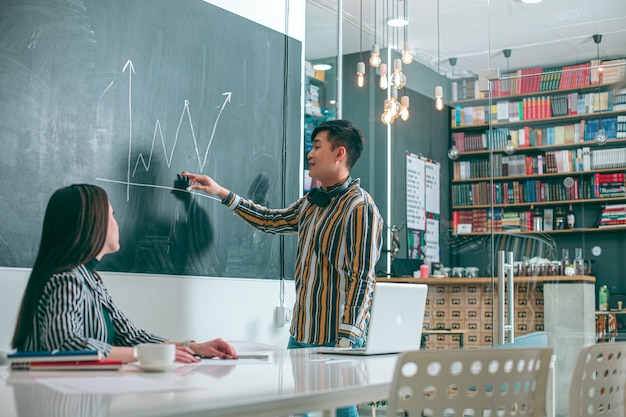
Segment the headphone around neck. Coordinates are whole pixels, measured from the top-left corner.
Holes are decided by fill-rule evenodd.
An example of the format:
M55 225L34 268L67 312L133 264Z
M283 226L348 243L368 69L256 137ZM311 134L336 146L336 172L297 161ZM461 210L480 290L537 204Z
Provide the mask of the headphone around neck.
M346 181L331 191L326 191L318 187L311 189L307 196L307 200L311 203L316 205L320 207L325 207L329 205L333 197L337 195L341 194L347 189L351 182L353 178L349 177Z

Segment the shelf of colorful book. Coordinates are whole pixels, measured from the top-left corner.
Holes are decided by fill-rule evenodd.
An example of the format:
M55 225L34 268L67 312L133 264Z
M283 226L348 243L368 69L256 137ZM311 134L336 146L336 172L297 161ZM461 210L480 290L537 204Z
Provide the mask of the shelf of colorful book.
M581 142L557 144L549 144L538 146L529 146L521 148L517 148L515 152L517 153L521 152L525 153L530 152L541 152L553 150L570 149L580 148L586 146L593 148L602 148L613 147L626 144L626 139L610 139L603 145L601 145L592 140ZM459 151L459 159L465 159L477 156L486 156L492 153L497 154L505 154L504 149L482 149L484 150Z
M526 235L530 235L539 233L544 234L569 234L592 233L617 232L626 230L626 225L622 226L617 226L603 227L566 229L558 230L545 230L537 231L533 230L525 231L494 231L482 232L460 233L453 233L454 236L474 236L497 235L518 235L522 234Z
M541 201L517 203L499 204L459 205L452 205L453 210L467 210L483 208L511 208L537 206L560 206L570 204L595 204L618 203L622 203L626 201L626 197L617 197L613 198L595 198L589 199L567 200Z
M452 178L452 184L459 184L488 181L493 179L494 182L503 182L517 180L528 179L531 175L533 179L550 178L557 178L573 176L586 176L607 173L621 173L626 171L626 167L620 167L622 168L603 169L584 171L558 172L557 173L529 174L504 176L484 177L462 178Z
M527 98L542 95L547 95L568 93L575 92L594 92L600 89L604 90L613 88L620 84L619 82L615 83L597 84L569 88L545 90L541 91L536 91L520 94L501 95L490 98L494 102ZM489 97L482 98L476 98L452 101L450 102L450 106L473 104L489 103Z
M554 116L542 118L536 118L523 120L509 121L498 121L494 120L492 123L492 128L510 127L514 127L530 125L539 125L552 124L557 125L564 122L583 120L606 119L619 116L626 115L626 110L613 110L609 111L601 111L590 113L575 114L562 116ZM483 123L462 125L452 125L450 129L455 130L486 129L489 128L489 124L486 122Z

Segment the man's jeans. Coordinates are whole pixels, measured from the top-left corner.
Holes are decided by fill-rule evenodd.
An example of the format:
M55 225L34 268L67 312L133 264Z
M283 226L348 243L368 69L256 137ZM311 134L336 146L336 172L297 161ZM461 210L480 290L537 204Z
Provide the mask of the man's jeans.
M306 348L317 347L333 347L337 344L334 341L326 344L309 344L297 342L292 336L290 336L287 348L290 349ZM352 405L344 408L338 408L336 411L336 417L359 417L356 405ZM363 338L357 338L357 341L353 345L353 347L363 347Z

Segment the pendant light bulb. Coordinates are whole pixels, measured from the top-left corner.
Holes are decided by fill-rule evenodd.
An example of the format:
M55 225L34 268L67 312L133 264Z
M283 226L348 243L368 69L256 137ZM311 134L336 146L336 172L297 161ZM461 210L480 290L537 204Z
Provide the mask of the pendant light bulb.
M358 62L357 65L357 83L358 87L362 87L364 86L365 66L364 62Z
M390 80L391 86L397 88L395 89L400 89L406 87L406 77L402 71L402 63L401 59L394 59L394 71L392 75Z
M392 87L391 89L391 93L389 101L389 112L394 119L400 116L401 106L400 102L398 100L398 91L396 88Z
M442 86L436 86L435 91L435 96L436 100L435 103L435 107L438 111L442 111L444 109L443 94L443 90Z
M507 155L511 155L515 153L516 147L515 149L515 145L510 134L508 135L507 136L507 141L504 147L504 151Z
M385 91L388 87L387 66L387 64L381 62L380 67L380 74L379 87Z
M372 46L372 50L369 62L370 65L375 68L381 65L382 60L380 56L379 45L375 44L373 45Z
M403 47L402 56L402 62L407 65L411 64L413 61L413 56L410 50L408 43L405 42Z
M388 125L392 123L394 119L393 115L390 112L391 105L389 99L385 99L384 104L384 110L381 116L381 122L386 125Z
M401 105L400 110L400 116L403 121L407 121L408 120L410 116L409 109L409 97L405 95L401 97L401 102L400 100Z
M448 151L448 158L452 160L456 160L458 159L460 155L458 150L455 145L454 143L451 148Z
M594 140L598 145L602 145L606 144L608 138L607 137L605 130L604 130L602 121L600 119L598 127L598 130L594 136Z

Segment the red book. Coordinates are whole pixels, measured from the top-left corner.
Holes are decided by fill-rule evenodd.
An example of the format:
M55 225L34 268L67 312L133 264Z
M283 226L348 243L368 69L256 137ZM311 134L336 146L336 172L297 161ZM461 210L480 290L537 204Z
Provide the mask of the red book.
M64 361L42 362L20 363L14 363L11 369L28 369L32 371L51 371L74 370L119 370L123 364L121 361L110 360L102 359L103 360L83 361Z

